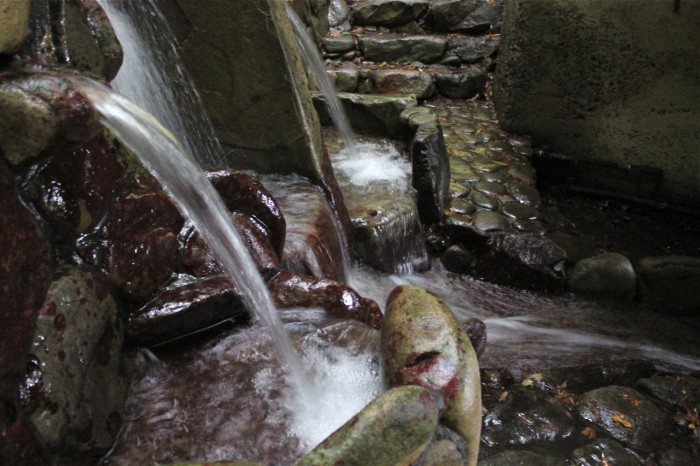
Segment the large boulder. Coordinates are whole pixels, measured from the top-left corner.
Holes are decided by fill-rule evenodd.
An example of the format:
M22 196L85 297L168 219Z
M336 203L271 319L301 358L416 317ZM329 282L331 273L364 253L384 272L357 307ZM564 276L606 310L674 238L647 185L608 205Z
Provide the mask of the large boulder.
M35 317L51 279L51 264L52 256L51 247L38 223L22 204L11 178L0 170L0 252L0 303L0 377L19 367L29 344L34 326Z
M10 54L16 52L24 42L29 27L30 11L31 4L30 0L2 0L0 3L0 24L4 25L0 31L0 54Z
M590 293L625 299L630 299L635 296L637 285L637 277L634 269L628 258L618 253L606 253L584 259L576 263L573 269L567 278L567 283L572 290L581 292Z
M383 466L406 465L418 458L428 445L437 426L438 418L438 403L428 390L417 386L404 386L391 389L376 399L332 434L297 463L298 466L323 466L331 464L342 464L346 466L361 466L370 465Z
M390 386L419 385L439 393L443 397L445 409L441 416L441 422L457 432L466 440L468 448L468 465L476 465L481 429L481 394L480 377L477 358L468 336L449 308L441 299L419 287L411 286L399 286L393 290L387 301L382 338L382 355L384 359L385 374Z

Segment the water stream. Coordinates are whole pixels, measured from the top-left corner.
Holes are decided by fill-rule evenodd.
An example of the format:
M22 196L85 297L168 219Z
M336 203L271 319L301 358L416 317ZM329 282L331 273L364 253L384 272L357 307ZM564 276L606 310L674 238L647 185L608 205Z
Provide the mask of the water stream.
M124 59L118 74L110 84L115 90L151 114L172 133L176 135L188 154L192 155L202 167L224 167L224 152L215 134L213 126L205 110L191 77L179 56L174 36L165 18L152 0L127 1L97 0L108 16L123 49Z

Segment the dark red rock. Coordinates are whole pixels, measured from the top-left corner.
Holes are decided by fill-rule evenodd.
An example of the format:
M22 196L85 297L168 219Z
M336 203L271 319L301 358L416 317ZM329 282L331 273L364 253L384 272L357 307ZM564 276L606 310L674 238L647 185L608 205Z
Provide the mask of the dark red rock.
M159 192L132 193L118 203L103 232L106 248L104 266L109 281L133 300L140 301L152 295L169 280L177 267L179 246L177 236L184 222L177 209L169 198L164 194Z
M18 194L11 179L0 170L0 249L0 320L0 378L12 370L20 367L27 349L34 325L36 313L43 298L50 281L51 267L51 248L37 222L27 211L18 199Z
M239 213L233 213L231 217L234 225L244 241L260 272L264 274L278 270L280 266L279 259L268 238L268 230L257 221ZM223 269L220 263L213 255L201 236L197 231L193 231L185 242L183 258L183 266L186 271L197 277L219 275L223 273Z
M278 256L282 257L285 239L285 221L276 201L263 185L245 173L229 169L207 172L208 178L221 196L227 208L231 211L242 213L258 221L267 228L269 240Z
M102 137L98 137L74 150L58 155L45 165L32 182L29 190L30 196L37 209L52 226L63 233L73 235L91 230L106 214L112 203L124 171L124 167Z
M198 278L182 275L141 308L133 313L129 318L127 332L136 343L150 347L159 344L203 330L225 320L242 315L244 310L241 294L228 278L221 276Z
M374 301L360 296L357 292L341 283L326 279L295 274L287 271L281 271L268 282L268 287L277 306L285 308L294 307L320 307L333 316L351 318L365 323L376 330L382 327L383 316L379 307Z

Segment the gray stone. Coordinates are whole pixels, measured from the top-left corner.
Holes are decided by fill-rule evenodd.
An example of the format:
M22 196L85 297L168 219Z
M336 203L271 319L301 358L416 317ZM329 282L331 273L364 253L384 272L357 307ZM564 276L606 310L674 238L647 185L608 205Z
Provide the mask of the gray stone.
M495 197L501 196L507 193L507 188L503 184L495 182L479 181L472 186L476 190Z
M464 68L451 72L440 72L434 74L437 90L442 96L453 99L467 99L483 92L487 79L486 71L482 67L473 66Z
M692 415L686 408L700 406L700 379L688 375L678 374L667 375L663 374L655 374L648 378L641 379L637 381L637 388L644 392L649 394L664 405L678 409L692 417Z
M427 11L430 3L428 0L368 0L367 2L359 5L353 12L351 23L358 25L371 25L391 27L396 27L417 19Z
M439 222L442 218L448 194L450 177L450 163L441 129L437 126L425 124L419 127L416 131L409 148L412 164L412 185L416 192L416 198L421 222L427 224Z
M433 30L441 32L450 32L464 20L467 15L473 11L476 7L478 0L437 0L431 4L429 13L425 19Z
M570 464L567 460L551 456L546 454L525 450L508 450L485 458L479 461L479 466L566 466Z
M580 292L590 293L625 299L632 299L636 293L637 279L633 266L627 257L618 253L605 253L595 256L580 260L575 266L567 279L567 283L572 290Z
M297 466L323 466L331 464L342 464L348 466L364 466L368 465L389 466L400 464L408 464L418 458L428 445L432 437L438 421L438 404L429 391L419 386L404 386L391 389L377 398L298 462Z
M373 91L382 94L414 94L417 99L426 99L432 96L435 92L435 87L431 73L415 70L393 69L381 69L375 71Z
M501 207L501 213L508 217L521 220L532 220L536 219L539 215L537 209L517 201L505 202Z
M476 206L491 210L495 210L499 208L499 203L497 199L492 196L482 192L478 191L472 191L469 196L470 201Z
M492 56L499 49L499 41L488 37L467 37L459 36L457 37L451 37L448 42L448 49L458 56L464 63L475 63L482 59Z
M535 187L531 185L520 183L512 183L509 188L511 195L518 201L536 208L539 206L541 199L539 193ZM515 177L512 173L520 174L515 170L510 170L510 175Z
M443 39L436 37L424 35L405 36L387 34L383 35L366 36L359 39L359 45L365 59L377 62L391 62L395 61L412 62L417 61L425 63L431 63L440 59L443 55L447 46L447 42Z
M501 123L506 131L532 135L536 142L576 157L591 157L606 162L663 168L665 175L660 194L680 198L700 200L700 171L697 164L697 122L700 118L700 107L689 104L689 97L697 94L696 64L700 61L700 34L697 19L700 15L700 2L681 2L677 10L671 4L661 9L656 2L612 2L605 0L574 2L567 0L536 0L524 2L507 2L503 16L502 46L499 52L494 84L494 99Z
M448 271L460 274L466 274L470 272L471 268L471 264L473 256L471 252L465 248L460 244L455 244L446 249L441 256L440 261Z
M0 54L10 54L16 52L23 44L29 27L30 9L30 0L2 0L0 3L0 22L3 26L0 30Z
M372 135L397 138L405 138L408 131L406 127L399 119L399 115L408 108L414 107L417 103L414 96L368 95L364 95L345 93L340 93L339 97L348 115L351 125L356 132ZM314 95L314 103L321 119L324 124L331 125L331 121L322 95Z
M399 120L403 123L407 125L409 124L409 120L415 115L424 114L433 115L432 110L426 107L418 106L413 106L415 107L410 107L401 112L399 116Z
M345 0L331 0L329 8L329 13L328 18L330 27L339 27L344 23L349 20L350 14L351 12Z
M482 2L477 9L472 12L457 25L451 28L451 32L458 32L468 34L482 34L487 32L500 22L503 9L503 2L499 1Z
M324 50L328 53L342 53L350 51L355 48L355 38L351 35L343 35L338 37L324 37L322 40L322 45Z
M359 80L359 69L346 67L344 68L336 69L333 73L335 77L335 85L338 92L353 92L357 91Z
M478 210L472 217L472 223L477 230L484 233L502 231L508 229L510 226L510 222L502 215L496 212L485 210Z
M422 457L420 461L415 464L418 466L463 466L465 463L465 459L460 452L454 442L447 440L440 440L430 445Z
M464 215L464 214L469 215L476 211L477 207L469 201L465 199L457 198L453 198L450 200L449 207L450 211L456 213Z
M419 129L419 127L426 126L424 127L438 128L439 126L437 117L431 113L413 113L408 119L407 123L410 129L415 130Z
M632 388L613 385L584 393L579 399L576 407L578 414L584 422L594 426L626 445L645 452L655 451L664 441L673 429L674 423L670 415L666 414L663 410Z
M698 291L700 287L700 258L683 256L661 256L644 258L639 263L638 269L639 283L639 295L645 306L657 311L671 314L684 313L700 313L700 295Z

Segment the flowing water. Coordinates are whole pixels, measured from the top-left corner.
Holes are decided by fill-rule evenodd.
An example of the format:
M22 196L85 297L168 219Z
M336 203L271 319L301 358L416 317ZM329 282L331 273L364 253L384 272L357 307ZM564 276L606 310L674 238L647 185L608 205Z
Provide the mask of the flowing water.
M330 78L318 48L307 30L305 25L294 11L289 3L285 3L288 15L292 24L299 49L317 84L325 99L330 115L344 142L346 150L351 154L357 154L357 141L339 97L335 86Z
M174 36L167 22L152 0L127 1L97 0L108 16L123 49L124 59L118 74L111 84L115 90L150 113L173 134L177 135L187 153L192 154L203 167L224 167L224 152L215 135L214 129L188 72L180 59Z

